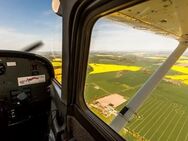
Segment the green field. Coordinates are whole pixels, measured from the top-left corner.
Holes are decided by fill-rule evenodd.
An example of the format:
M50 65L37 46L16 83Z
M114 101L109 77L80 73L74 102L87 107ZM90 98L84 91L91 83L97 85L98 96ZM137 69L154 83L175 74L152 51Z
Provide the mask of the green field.
M148 141L148 140L155 141L188 141L188 85L180 82L176 82L172 83L173 81L168 82L163 79L159 85L152 93L150 97L146 100L144 104L137 113L139 117L135 117L120 133L123 137L129 141L133 141L137 140ZM130 71L119 71L109 72L94 74L89 74L94 68L89 67L88 70L88 76L87 76L85 92L85 99L88 105L92 104L96 100L105 96L115 93L117 93L122 96L129 100L135 93L144 83L149 77L157 68L164 60L165 59L159 59L149 58L153 56L159 57L159 55L150 53L146 54L132 53L123 54L101 53L92 53L90 57L89 63L104 64L108 64L132 66L138 66L143 68L139 71L134 72ZM114 115L106 117L97 109L89 106L91 110L105 122L109 124L112 120ZM173 75L177 74L181 75L181 73L176 71L170 70L168 75ZM116 111L119 111L128 102L126 102L115 108ZM166 54L163 54L163 58L167 56Z

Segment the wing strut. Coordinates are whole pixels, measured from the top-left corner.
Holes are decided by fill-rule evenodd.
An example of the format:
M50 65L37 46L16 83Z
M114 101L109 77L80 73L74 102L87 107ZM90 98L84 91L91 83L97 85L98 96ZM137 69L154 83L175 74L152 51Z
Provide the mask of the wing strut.
M116 132L118 132L132 119L134 115L138 115L136 113L141 106L142 106L144 102L150 95L153 89L156 88L156 87L165 75L176 62L181 56L185 51L188 46L188 41L182 40L184 41L180 41L178 46L166 60L153 74L146 82L137 92L135 95L128 103L118 114L114 119L110 125Z

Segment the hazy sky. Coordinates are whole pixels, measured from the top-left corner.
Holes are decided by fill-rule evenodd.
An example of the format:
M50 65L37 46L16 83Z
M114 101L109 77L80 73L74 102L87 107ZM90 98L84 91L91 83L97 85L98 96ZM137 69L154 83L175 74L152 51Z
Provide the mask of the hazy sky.
M49 50L60 50L61 48L62 22L61 24L62 18L53 13L51 9L51 0L1 0L0 5L0 49L8 49L19 50L24 47L36 41L42 40L44 42L44 46L40 49L44 51Z
M0 49L8 49L19 50L29 44L39 40L43 41L45 45L39 51L54 51L61 50L62 28L62 18L53 13L51 9L51 0L1 0L0 5ZM91 50L94 51L167 51L172 50L176 47L178 43L176 40L149 33L150 32L140 31L128 26L107 20L103 18L98 21L95 25L93 31L91 43Z
M148 31L146 31L135 29L125 24L120 24L117 22L113 22L107 19L102 19L98 20L94 27L94 31L92 35L91 50L94 51L145 51L173 51L178 44L178 41L174 40L174 39L155 34Z

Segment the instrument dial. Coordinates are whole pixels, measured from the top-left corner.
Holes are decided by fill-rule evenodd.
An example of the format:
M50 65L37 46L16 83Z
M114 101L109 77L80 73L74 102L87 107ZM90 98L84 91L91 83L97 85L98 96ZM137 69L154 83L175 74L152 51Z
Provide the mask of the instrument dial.
M0 75L3 75L5 73L6 69L4 64L2 63L0 63Z

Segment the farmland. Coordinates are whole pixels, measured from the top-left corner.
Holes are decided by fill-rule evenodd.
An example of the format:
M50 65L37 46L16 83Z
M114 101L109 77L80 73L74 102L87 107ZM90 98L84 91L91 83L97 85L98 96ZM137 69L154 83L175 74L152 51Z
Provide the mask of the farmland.
M48 59L51 63L54 69L55 79L60 83L62 83L62 66L63 62L62 60L62 56L61 52L52 52L54 53L48 52L43 52L39 54L41 54L41 55Z
M58 58L54 58L56 59L52 59L51 62L54 68L55 78L56 78L58 82L62 83L62 79L61 81L62 77L62 59Z
M113 118L121 108L125 106L130 99L135 93L144 83L149 77L166 58L168 54L142 53L133 52L131 53L92 53L90 56L87 76L85 90L85 99L88 106L98 117L108 124L112 121ZM139 110L133 120L124 128L119 132L123 137L129 141L138 141L136 140L145 141L187 141L188 139L188 93L188 56L183 56L171 69L168 73L163 79L158 86L152 93L150 97L146 100L144 104ZM105 112L96 106L96 102L100 102L102 98L108 97L115 94L121 96L126 100L122 103L116 107L109 102ZM105 103L99 103L106 106L106 100Z

